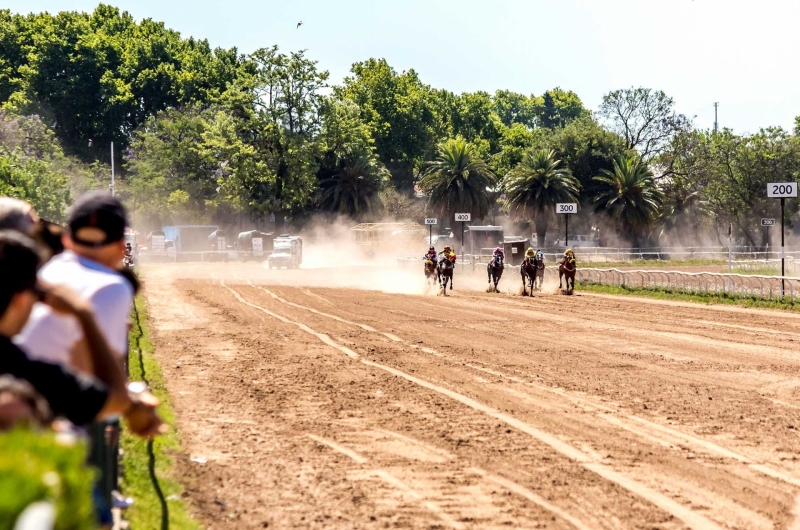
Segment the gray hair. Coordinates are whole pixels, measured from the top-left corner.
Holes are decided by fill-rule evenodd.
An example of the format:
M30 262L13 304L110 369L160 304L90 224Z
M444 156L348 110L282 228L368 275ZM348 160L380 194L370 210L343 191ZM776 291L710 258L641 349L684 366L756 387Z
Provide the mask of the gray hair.
M31 205L27 202L23 200L5 196L7 197L0 197L0 230L4 229L17 231L29 236L34 235L37 220L37 216Z

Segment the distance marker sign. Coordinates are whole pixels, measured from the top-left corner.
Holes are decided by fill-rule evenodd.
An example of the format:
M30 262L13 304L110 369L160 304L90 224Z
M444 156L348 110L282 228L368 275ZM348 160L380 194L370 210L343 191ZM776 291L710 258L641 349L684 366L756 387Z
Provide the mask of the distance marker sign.
M460 222L470 222L471 220L471 214L469 213L456 213L455 216L455 221Z
M798 197L798 185L794 182L788 182L786 183L771 183L767 184L767 198L794 198Z
M775 224L775 219L769 218L762 218L761 221L761 226L774 226Z
M436 218L425 218L424 223L426 225L437 225L438 223L438 219Z
M556 213L561 214L576 214L578 207L577 203L556 203Z

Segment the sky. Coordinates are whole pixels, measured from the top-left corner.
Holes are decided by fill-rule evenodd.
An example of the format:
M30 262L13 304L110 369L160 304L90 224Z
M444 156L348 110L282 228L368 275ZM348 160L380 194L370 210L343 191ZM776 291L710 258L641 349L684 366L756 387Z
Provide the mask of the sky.
M276 44L285 52L304 49L338 84L348 73L354 62L382 56L398 71L414 68L425 83L456 92L505 89L538 95L554 87L575 91L589 109L596 110L604 94L612 90L640 86L663 90L676 101L676 110L694 119L697 128L713 127L715 102L719 102L719 124L740 133L757 132L760 127L781 126L790 130L800 112L800 32L797 27L800 3L795 0L341 0L227 0L223 2L208 0L105 0L139 18L159 20L184 35L208 39L212 46L237 47L242 53ZM5 7L19 13L71 10L92 11L98 3L90 0L6 0Z

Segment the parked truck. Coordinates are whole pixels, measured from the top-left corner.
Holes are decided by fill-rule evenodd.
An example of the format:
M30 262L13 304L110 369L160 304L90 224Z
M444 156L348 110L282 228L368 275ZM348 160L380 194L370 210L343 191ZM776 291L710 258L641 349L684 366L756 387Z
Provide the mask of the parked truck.
M278 268L283 267L290 268L299 268L302 262L302 239L297 236L290 236L287 234L283 234L273 240L273 249L268 259L268 264L270 268Z
M162 230L165 236L165 239L174 241L175 250L179 253L184 252L203 252L211 250L209 247L209 236L218 230L219 226L209 225L178 225L174 226L164 226Z
M237 249L239 252L239 258L247 260L252 259L261 261L272 252L273 233L267 233L255 230L238 233L237 244Z

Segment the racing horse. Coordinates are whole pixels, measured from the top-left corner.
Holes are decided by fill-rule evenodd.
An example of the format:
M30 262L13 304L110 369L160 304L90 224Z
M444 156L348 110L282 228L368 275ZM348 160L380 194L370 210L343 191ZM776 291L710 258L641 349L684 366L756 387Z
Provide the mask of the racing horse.
M574 285L577 267L575 258L573 253L567 253L561 261L559 267L559 288L562 289L562 279L566 278L566 294L571 295L574 290Z
M432 259L425 257L424 270L426 280L429 286L433 286L437 283L438 279L438 274L436 265Z
M454 262L454 258L443 258L438 261L438 275L440 287L442 288L442 293L446 295L447 287L449 281L450 290L453 290L453 282Z
M523 288L523 296L528 296L527 288L530 287L530 296L533 296L533 292L535 284L535 278L537 273L536 264L536 257L526 257L523 261L520 267L520 271Z
M532 287L541 292L543 285L545 270L545 260L543 252L540 250L537 251L534 259L535 271L535 275L533 285Z
M499 292L498 288L498 284L502 276L504 269L504 264L501 256L497 254L487 265L488 284L489 282L490 286L493 282L493 292Z

